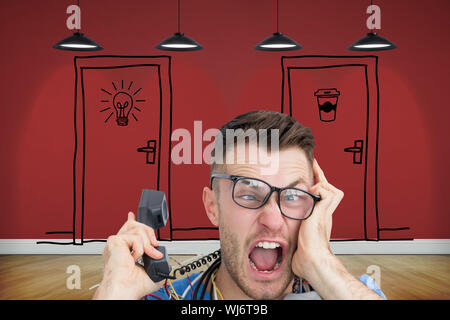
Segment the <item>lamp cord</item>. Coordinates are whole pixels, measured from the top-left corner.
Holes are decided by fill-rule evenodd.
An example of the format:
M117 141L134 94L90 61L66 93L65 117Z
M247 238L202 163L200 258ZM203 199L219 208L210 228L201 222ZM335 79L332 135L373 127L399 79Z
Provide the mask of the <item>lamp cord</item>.
M278 34L279 30L279 25L278 20L279 12L278 14L279 8L279 1L277 0L276 3L276 31Z
M178 0L178 33L180 33L180 0Z
M80 11L80 15L81 15L81 11L79 3L79 0L77 0L77 5ZM82 33L80 32L81 30L81 22L80 20L80 25L78 29L77 30L78 33ZM80 19L81 21L81 18Z

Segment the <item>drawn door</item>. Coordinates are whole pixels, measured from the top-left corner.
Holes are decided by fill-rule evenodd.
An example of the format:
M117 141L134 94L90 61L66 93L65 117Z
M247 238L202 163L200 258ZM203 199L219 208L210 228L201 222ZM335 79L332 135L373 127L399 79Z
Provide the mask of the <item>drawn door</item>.
M368 161L368 145L372 148L370 152L376 148L374 144L370 145L369 136L369 113L370 101L376 101L376 97L370 97L368 67L366 63L349 63L330 61L307 62L304 58L299 65L289 61L285 69L286 95L286 108L295 119L312 130L316 144L315 155L324 171L329 182L345 192L345 197L333 215L332 239L362 240L377 236L377 223L373 218L373 212L376 208L372 193L374 185L368 188L369 183L374 183L369 177L373 177L374 167ZM370 128L375 131L377 127Z
M154 189L164 191L170 208L170 135L172 102L170 78L170 56L146 57L105 56L75 57L76 82L75 87L75 128L74 177L74 199L73 244L82 244L86 242L103 241L110 235L116 234L126 220L129 210L136 213L142 189ZM157 234L167 239L171 225L171 220L166 227Z
M85 238L106 238L117 231L126 219L128 211L133 210L143 188L157 189L158 168L157 145L159 141L160 113L160 103L158 73L158 68L153 66L132 67L108 69L82 68L81 78L83 82L86 131L85 135ZM149 153L137 152L139 148L148 148Z

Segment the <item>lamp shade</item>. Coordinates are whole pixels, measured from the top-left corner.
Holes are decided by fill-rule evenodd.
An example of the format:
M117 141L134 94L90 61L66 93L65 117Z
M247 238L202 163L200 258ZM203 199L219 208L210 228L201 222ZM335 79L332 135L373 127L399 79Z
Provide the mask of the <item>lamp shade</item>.
M191 51L202 50L203 48L199 43L187 36L183 33L177 32L172 36L161 41L155 48L160 50L177 51Z
M81 33L77 32L72 35L60 41L53 46L53 48L62 50L81 51L94 51L103 50L103 47L93 40L87 37Z
M302 48L302 46L294 40L278 32L276 32L258 43L253 49L259 50L266 51L282 51L297 50Z
M366 35L352 44L348 49L354 51L372 51L389 50L397 48L397 46L386 38L384 38L373 32L371 32Z

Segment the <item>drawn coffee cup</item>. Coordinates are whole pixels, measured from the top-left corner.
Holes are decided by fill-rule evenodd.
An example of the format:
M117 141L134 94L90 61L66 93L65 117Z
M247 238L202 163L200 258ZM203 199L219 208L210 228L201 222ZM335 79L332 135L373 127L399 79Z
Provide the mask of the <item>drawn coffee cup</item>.
M319 113L320 120L324 122L330 122L335 121L336 117L337 106L338 100L340 93L337 89L334 88L330 89L318 89L314 94L317 98Z

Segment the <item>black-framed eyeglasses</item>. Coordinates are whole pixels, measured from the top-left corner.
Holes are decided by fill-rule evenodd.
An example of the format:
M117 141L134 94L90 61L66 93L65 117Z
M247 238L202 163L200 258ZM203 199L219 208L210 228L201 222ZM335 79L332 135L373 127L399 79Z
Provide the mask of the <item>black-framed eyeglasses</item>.
M234 202L240 206L249 209L258 209L265 205L273 192L277 191L278 196L277 201L281 214L288 218L296 220L305 220L311 215L314 209L316 202L320 201L321 197L301 189L289 187L283 188L275 187L260 179L224 174L212 174L210 180L210 185L212 190L213 178L221 178L233 181L232 197Z

